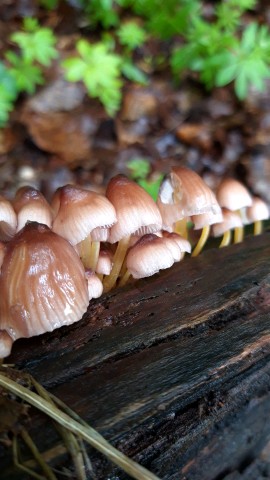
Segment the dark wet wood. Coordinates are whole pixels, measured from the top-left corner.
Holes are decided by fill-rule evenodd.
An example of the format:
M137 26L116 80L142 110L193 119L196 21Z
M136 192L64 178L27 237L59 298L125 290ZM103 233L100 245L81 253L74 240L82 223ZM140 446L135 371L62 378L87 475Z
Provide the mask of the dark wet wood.
M155 277L106 295L91 304L83 320L76 324L36 338L17 341L11 359L19 368L27 371L127 454L143 464L161 478L177 480L230 480L249 478L270 478L269 442L270 434L270 235L267 233L257 238L247 238L243 244L221 249L208 250L198 258L187 258L181 263ZM33 420L29 426L30 433L38 440L41 450L47 450L59 441L49 420L32 411ZM121 478L127 478L93 451L91 455L96 471L96 479L105 479L117 475ZM0 447L1 479L22 479L22 473L15 473L6 450ZM56 465L62 465L63 458L56 460Z

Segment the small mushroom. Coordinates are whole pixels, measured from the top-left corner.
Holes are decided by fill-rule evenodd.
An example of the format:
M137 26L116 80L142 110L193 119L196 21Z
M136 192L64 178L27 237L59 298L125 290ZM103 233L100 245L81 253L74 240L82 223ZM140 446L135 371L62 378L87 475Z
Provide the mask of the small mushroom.
M11 203L4 197L0 194L0 241L8 241L15 235L17 226L17 216Z
M162 222L161 216L158 207L152 198L144 189L134 182L123 175L117 175L111 179L107 187L106 195L115 208L117 217L117 222L111 228L109 240L112 243L118 243L113 259L113 266L110 275L105 278L104 283L104 291L110 291L115 285L125 258L131 235L137 235L141 236L147 233L152 233L161 230Z
M30 186L24 186L17 190L15 197L13 201L13 206L18 218L17 232L21 230L25 225L29 221L35 221L47 225L50 229L52 225L52 212L49 204L41 192Z
M252 201L252 205L246 209L246 218L248 223L254 223L254 235L258 235L262 233L263 229L263 220L265 220L269 219L269 210L268 206L261 198L257 197L253 197Z
M223 236L222 240L220 244L220 248L224 247L229 245L231 240L231 231L242 227L242 222L241 218L237 212L234 212L224 208L222 209L223 217L223 221L212 225L212 233L214 237L218 237L222 235Z
M53 231L64 237L73 245L79 244L80 252L85 267L95 270L98 259L100 245L100 241L108 237L108 229L117 221L114 207L105 196L73 185L67 185L60 188L56 191L52 200L52 207L54 212ZM93 231L93 239L90 239ZM102 234L105 233L105 238Z
M0 274L0 358L9 355L13 341L22 337L29 337L53 330L64 325L68 325L81 319L88 307L89 299L87 285L84 268L79 257L69 242L50 230L46 225L30 222L6 245L6 250Z
M218 187L216 195L220 206L227 209L238 213L242 217L242 211L247 207L251 206L252 202L252 198L246 187L238 181L232 178L227 178L222 181ZM243 226L234 228L234 243L238 243L243 241L244 235L244 230Z

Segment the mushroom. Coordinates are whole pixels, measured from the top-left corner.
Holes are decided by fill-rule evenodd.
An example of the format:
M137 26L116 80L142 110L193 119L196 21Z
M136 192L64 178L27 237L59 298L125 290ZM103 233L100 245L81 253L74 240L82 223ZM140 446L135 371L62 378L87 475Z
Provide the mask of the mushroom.
M237 228L242 228L242 221L238 213L224 208L222 209L223 217L223 221L212 225L212 233L214 237L218 237L223 235L223 237L219 247L221 248L229 245L231 240L231 230L235 230Z
M15 197L13 201L13 206L18 218L17 232L21 230L25 225L29 221L35 221L46 225L51 228L52 224L52 212L49 204L41 192L30 186L24 186L17 190Z
M4 197L0 194L0 241L8 241L15 235L17 226L17 216L11 203Z
M34 336L80 320L87 309L89 301L87 282L83 266L79 257L69 242L50 230L46 225L30 222L6 245L6 250L0 274L0 358L9 355L13 342L18 338Z
M202 229L201 236L196 246L193 251L192 256L198 255L202 249L208 237L210 229L209 222L209 216L218 216L222 213L214 193L201 178L196 172L184 167L173 167L170 176L166 178L159 192L158 204L163 218L163 229L171 231L173 230L187 238L186 225L188 217L195 217L197 223L199 215L208 214L208 218L207 223L202 224ZM167 225L173 221L174 225Z
M247 223L254 223L254 235L258 235L262 233L263 229L263 220L265 220L269 219L269 210L268 206L261 198L257 197L253 197L252 201L252 205L246 209L246 215Z
M218 188L216 193L218 202L220 206L227 209L238 213L241 217L243 209L252 205L252 198L250 194L244 185L238 181L232 178L225 178L220 184ZM243 224L240 224L243 226L234 228L234 243L238 243L243 241L244 233Z
M85 267L95 271L99 253L100 245L100 241L104 241L108 236L108 229L117 221L114 207L106 197L100 194L71 185L67 185L60 188L56 191L52 200L52 207L54 212L53 231L64 237L73 245L79 244L80 254ZM92 233L94 238L91 239Z
M111 179L107 187L106 194L108 198L115 208L117 216L117 223L112 226L110 232L109 242L114 243L118 242L118 244L113 259L113 266L110 275L105 278L104 283L104 291L110 291L115 285L125 258L126 253L128 248L131 235L137 235L141 236L147 233L152 233L161 230L162 220L158 207L152 198L144 189L134 182L123 175L117 175Z

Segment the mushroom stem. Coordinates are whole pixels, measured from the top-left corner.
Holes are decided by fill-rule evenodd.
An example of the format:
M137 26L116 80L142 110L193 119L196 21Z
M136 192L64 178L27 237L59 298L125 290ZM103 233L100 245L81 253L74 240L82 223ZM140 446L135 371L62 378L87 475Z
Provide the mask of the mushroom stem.
M104 281L104 292L107 292L111 290L115 285L125 258L128 247L129 246L130 236L126 236L128 237L125 237L119 241L112 261L113 265L110 275L107 276Z
M199 254L202 250L208 238L210 230L210 226L208 225L204 227L203 227L200 238L199 239L196 246L193 251L191 255L193 257L195 257L199 255Z
M131 275L131 274L128 269L125 273L120 280L119 285L117 286L121 287L127 284L128 281Z
M80 242L78 246L79 246L79 254L82 262L85 268L92 268L88 265L89 257L90 259L91 247L91 238L89 234L85 239Z
M174 225L174 232L180 235L186 239L188 239L187 223L186 218L184 218L182 219L177 221Z
M236 227L234 230L234 242L235 244L240 243L243 241L244 235L244 228L242 227Z
M227 230L223 235L223 236L222 240L219 246L219 248L225 247L229 245L231 240L231 230Z
M87 268L89 268L93 271L97 270L96 269L97 264L100 250L100 242L98 241L92 241L90 251Z
M262 220L258 220L254 222L254 235L260 235L263 231L263 224Z

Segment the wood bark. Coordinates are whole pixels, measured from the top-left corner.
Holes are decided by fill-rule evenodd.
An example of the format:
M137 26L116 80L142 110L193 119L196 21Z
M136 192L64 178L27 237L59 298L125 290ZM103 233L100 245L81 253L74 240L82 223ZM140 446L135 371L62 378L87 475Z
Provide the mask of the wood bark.
M114 291L91 303L87 312L80 322L39 337L20 340L15 343L10 361L31 374L50 391L66 403L117 447L163 479L178 480L225 480L270 478L270 233L256 237L249 237L241 244L221 249L209 249L197 258L189 258L156 276ZM29 412L28 431L37 442L41 451L48 451L60 442L50 420L32 408ZM102 479L113 478L126 479L126 475L108 462L102 456L91 450L90 454L94 469L89 478ZM13 467L10 451L0 446L1 479L13 480L26 478ZM68 457L60 455L53 460L54 466L71 468Z

